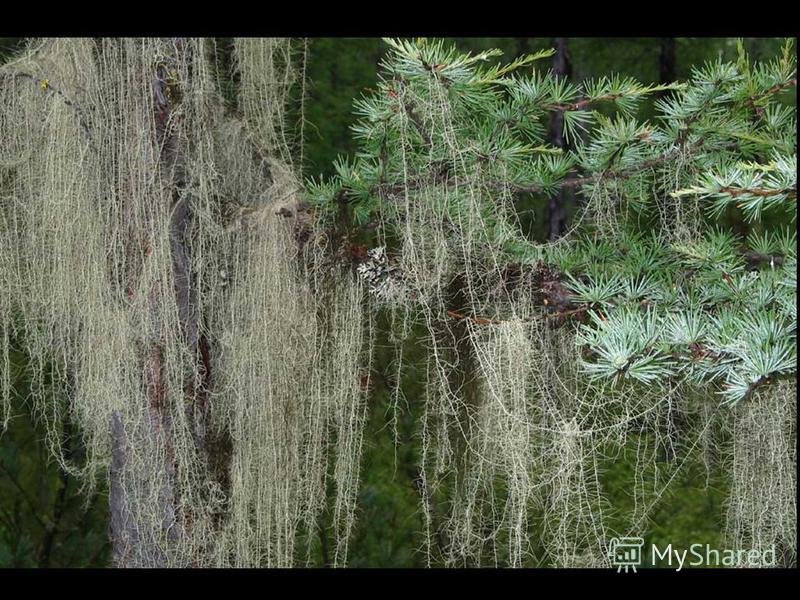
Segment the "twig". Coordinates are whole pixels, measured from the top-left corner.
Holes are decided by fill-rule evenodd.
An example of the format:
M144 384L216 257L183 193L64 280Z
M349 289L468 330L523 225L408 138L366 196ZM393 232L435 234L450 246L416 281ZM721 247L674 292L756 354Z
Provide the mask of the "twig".
M587 98L574 103L566 104L546 104L541 107L547 110L553 110L563 112L582 110L594 102L611 101L624 97L622 93L616 93L594 98Z
M749 98L744 104L747 106L754 107L757 102L762 99L796 85L798 79L794 78L782 84L777 84L763 93L759 95Z
M456 311L448 310L446 315L458 320L466 320L478 325L503 324L509 320L490 319L481 317L473 317ZM546 313L545 316L549 318L564 317L585 312L591 308L588 306L583 306L575 309L554 313ZM531 321L536 317L527 317L521 321Z
M448 310L447 315L458 320L467 320L476 324L480 325L495 324L500 324L504 321L488 319L480 317L471 317L462 313L456 311Z
M786 194L790 198L796 198L796 187L781 189L770 190L749 188L722 187L719 192L728 194L734 197L745 195L751 195L765 197L782 194Z
M574 314L578 314L586 312L591 307L587 306L583 306L575 309L554 313L548 313L545 315L549 318L564 317L569 316Z
M572 188L590 184L603 180L622 178L635 173L655 167L678 157L681 153L680 149L675 148L665 153L628 168L616 171L612 170L606 170L596 175L564 179L556 185L561 188ZM543 190L543 186L539 184L528 186L518 185L514 186L515 190L523 192L538 192ZM698 140L691 148L690 153L697 151L703 144L703 140ZM727 148L737 146L736 142L724 145Z

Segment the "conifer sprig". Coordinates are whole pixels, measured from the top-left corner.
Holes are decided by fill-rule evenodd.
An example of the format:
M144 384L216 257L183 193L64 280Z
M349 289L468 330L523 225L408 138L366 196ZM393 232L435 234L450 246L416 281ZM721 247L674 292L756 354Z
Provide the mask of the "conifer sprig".
M452 247L468 246L476 258L485 250L510 265L545 260L561 270L572 304L555 313L567 320L590 316L580 325L578 338L586 353L581 363L592 378L610 378L620 383L630 379L650 384L681 377L716 386L726 401L740 401L773 378L793 373L796 354L796 239L787 231L766 230L743 241L722 228L669 243L659 235L637 235L621 215L606 215L624 225L610 240L596 230L591 237L544 249L521 234L511 204L520 193L550 196L571 187L587 198L612 194L620 208L637 214L632 223L698 200L711 224L731 209L740 212L748 223L759 223L766 214L796 219L796 110L780 99L796 87L796 60L790 39L777 61L752 64L741 46L736 62L713 61L694 69L688 81L652 86L618 74L577 83L530 65L552 53L544 52L500 64L498 50L468 55L435 40L386 40L389 49L376 90L356 102L357 123L352 127L361 149L352 160L339 160L331 180L309 182L309 197L321 215L347 211L356 225L380 224L383 239L395 239L416 204L435 202ZM552 146L547 139L547 124L554 113L562 114L569 150ZM655 118L645 122L636 117L641 102L659 92ZM487 325L503 321L486 317Z

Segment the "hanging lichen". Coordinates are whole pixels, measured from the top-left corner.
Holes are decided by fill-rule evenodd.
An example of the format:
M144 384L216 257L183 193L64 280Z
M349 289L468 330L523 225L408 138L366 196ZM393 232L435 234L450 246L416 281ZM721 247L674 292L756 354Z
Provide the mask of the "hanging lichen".
M769 230L742 240L710 223L732 205L753 221L772 209L796 218L795 114L771 102L796 79L789 45L781 58L752 72L740 63L707 65L684 84L649 86L615 76L573 85L528 68L549 52L485 68L497 51L466 56L439 43L390 41L377 92L357 102L359 154L353 161L339 160L332 180L301 183L288 104L297 78L295 50L288 40L234 39L231 86L221 92L218 51L212 39L57 39L32 43L24 55L0 68L0 357L3 418L8 419L10 343L16 339L33 365L32 400L55 457L91 489L100 475L110 479L111 534L116 563L125 566L289 566L310 562L315 536L335 535L328 563L345 566L355 523L377 313L389 313L396 347L395 416L403 395L401 344L411 341L425 352L417 485L425 530L420 532L429 565L608 567L611 537L641 534L687 462L728 466L731 488L726 533L736 549L777 545L786 564L795 563L796 384L796 238L789 230ZM516 205L522 194L553 194L563 187L577 188L583 203L565 237L544 245L523 234ZM634 465L628 506L611 504L604 473L621 456ZM79 425L88 458L76 465L62 454L61 423L67 418ZM547 145L542 122L559 112L574 152ZM656 104L661 122L643 125L634 117L638 101L658 91L671 93ZM614 118L587 109L610 102ZM659 227L646 235L638 225L650 219ZM721 458L709 451L717 441L726 445ZM742 133L742 121L753 118L752 132Z
M358 282L329 284L333 267L322 265L298 196L300 189L284 130L284 104L295 75L292 48L287 40L236 40L235 57L241 80L241 121L225 110L212 69L213 42L197 39L61 39L36 43L24 56L3 66L0 105L3 182L2 271L2 355L7 364L12 321L17 315L24 350L36 366L33 405L48 426L50 447L60 457L60 422L67 417L80 425L88 457L83 465L61 462L90 486L106 471L110 479L111 530L116 563L127 566L290 566L299 558L294 544L299 524L312 531L326 501L326 464L334 464L336 564L344 564L354 516L364 410L360 380L365 339ZM67 403L57 402L46 382L54 382L68 391ZM5 367L3 403L7 406L9 369Z

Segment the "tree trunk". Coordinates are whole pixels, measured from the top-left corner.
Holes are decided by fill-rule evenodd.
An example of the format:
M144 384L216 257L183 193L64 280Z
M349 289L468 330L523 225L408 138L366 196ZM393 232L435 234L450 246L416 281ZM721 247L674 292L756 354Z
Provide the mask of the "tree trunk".
M516 55L521 56L530 52L530 38L526 37L519 37L515 38L516 46Z
M661 38L660 54L659 61L659 80L661 84L666 84L674 82L676 78L676 51L675 38L668 37L666 38Z
M561 237L566 229L566 206L570 193L562 188L557 194L550 197L547 211L548 233L549 240L553 240ZM567 38L559 37L554 39L554 44L556 51L553 62L554 73L558 79L568 78L572 76L572 67L571 60L567 45ZM553 145L563 149L567 147L566 141L564 137L564 117L562 112L556 111L552 116L550 131L550 140Z
M154 322L158 321L158 303L175 301L183 342L198 362L199 383L193 375L188 375L184 385L186 414L193 426L197 452L206 456L205 434L208 405L208 379L210 375L210 345L200 333L200 319L195 290L192 281L189 233L192 216L190 198L187 191L186 158L180 119L173 116L181 101L177 91L169 88L172 82L167 62L179 63L187 51L181 39L177 38L164 43L168 50L163 61L153 66L151 82L154 112L154 143L159 152L157 169L164 188L171 191L172 200L169 227L169 241L172 264L173 288L170 295L166 290L153 289L151 294ZM122 567L162 567L174 564L189 566L190 557L166 556L162 550L151 546L156 536L142 534L149 526L136 522L130 503L135 500L124 496L122 478L126 476L137 478L136 474L129 473L129 450L125 428L120 415L114 412L111 427L113 445L110 490L111 527L110 531L115 560ZM170 545L178 546L181 538L185 533L181 521L191 522L191 515L177 515L178 492L175 488L175 478L178 467L173 446L173 429L170 401L166 395L164 349L167 343L165 325L157 326L149 348L144 377L145 400L148 404L154 444L164 444L166 481L159 493L162 532ZM148 232L133 232L137 239L147 239Z

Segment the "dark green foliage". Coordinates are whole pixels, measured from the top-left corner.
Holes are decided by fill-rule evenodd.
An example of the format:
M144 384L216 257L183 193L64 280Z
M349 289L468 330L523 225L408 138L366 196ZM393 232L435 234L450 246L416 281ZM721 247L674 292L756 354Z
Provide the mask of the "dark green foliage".
M106 565L110 557L110 545L106 530L107 502L105 491L100 489L87 498L81 491L79 482L60 468L55 462L43 442L44 428L33 418L24 402L29 378L24 372L25 356L15 352L12 356L12 382L16 391L15 402L12 406L13 416L0 444L0 567L97 567ZM80 439L67 423L63 431L66 448L70 450L70 460L80 461Z
M351 119L353 99L359 97L364 89L373 85L378 62L384 51L381 41L375 38L319 38L310 40L307 73L307 101L305 115L307 125L305 133L305 168L308 175L316 176L320 174L329 175L335 158L339 155L350 155L355 147L348 129Z

